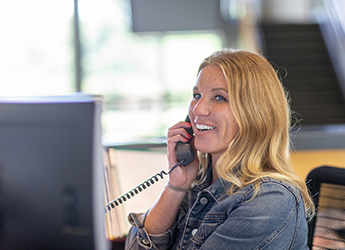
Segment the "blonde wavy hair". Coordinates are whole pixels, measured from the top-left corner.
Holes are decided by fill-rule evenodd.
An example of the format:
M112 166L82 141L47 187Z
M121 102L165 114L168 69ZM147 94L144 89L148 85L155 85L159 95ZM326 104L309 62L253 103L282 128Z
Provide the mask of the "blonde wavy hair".
M290 138L289 133L291 121L291 114L288 96L275 70L267 60L259 54L248 51L225 49L214 53L203 61L199 67L198 74L205 67L212 64L218 65L222 70L227 81L230 107L239 126L239 131L217 163L216 168L220 177L231 182L235 185L229 192L231 193L250 184L255 184L256 195L259 190L259 180L265 177L270 177L293 185L299 188L303 197L306 208L310 214L314 214L315 208L304 181L295 174L290 159ZM200 181L204 176L209 165L210 155L197 152L201 166Z

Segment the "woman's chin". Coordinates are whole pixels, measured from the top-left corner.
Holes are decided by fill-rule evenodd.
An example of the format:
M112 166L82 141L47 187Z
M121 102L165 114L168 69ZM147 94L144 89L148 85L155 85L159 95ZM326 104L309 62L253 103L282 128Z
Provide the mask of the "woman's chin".
M195 145L195 149L199 152L204 153L209 153L210 152L210 148L208 147L199 145Z

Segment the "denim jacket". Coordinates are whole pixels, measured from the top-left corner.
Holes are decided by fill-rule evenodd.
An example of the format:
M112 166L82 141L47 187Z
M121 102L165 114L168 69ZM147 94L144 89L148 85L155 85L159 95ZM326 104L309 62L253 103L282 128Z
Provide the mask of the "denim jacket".
M207 180L203 185L194 187L186 196L180 206L176 222L171 229L160 235L149 235L143 226L145 215L129 214L129 220L132 226L128 234L125 249L129 250L148 249L176 249L180 250L207 249L218 250L231 249L250 250L254 249L277 250L284 249L307 250L307 240L308 228L303 200L299 190L295 187L270 178L263 178L260 182L260 192L252 199L254 185L249 185L228 197L227 192L232 184L220 178L211 185L206 187L210 182L210 175Z

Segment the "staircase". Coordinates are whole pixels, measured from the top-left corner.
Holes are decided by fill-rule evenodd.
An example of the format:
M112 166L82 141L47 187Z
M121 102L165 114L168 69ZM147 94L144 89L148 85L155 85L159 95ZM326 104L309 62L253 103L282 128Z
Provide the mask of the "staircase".
M345 124L345 100L339 84L318 24L263 24L262 26L266 52L265 53L268 60L273 62L281 68L280 72L284 76L284 67L287 71L287 77L282 81L289 92L291 99L291 108L296 114L296 118L301 121L301 125L316 125Z

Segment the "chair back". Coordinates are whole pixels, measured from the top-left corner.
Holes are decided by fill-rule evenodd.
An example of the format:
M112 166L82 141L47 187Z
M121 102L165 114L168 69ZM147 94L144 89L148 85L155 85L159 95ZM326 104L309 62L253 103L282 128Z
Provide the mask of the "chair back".
M310 249L345 249L345 168L341 168L328 166L322 166L314 169L308 174L306 181L309 190L313 198L316 208L316 216L311 220L309 224L308 245Z

